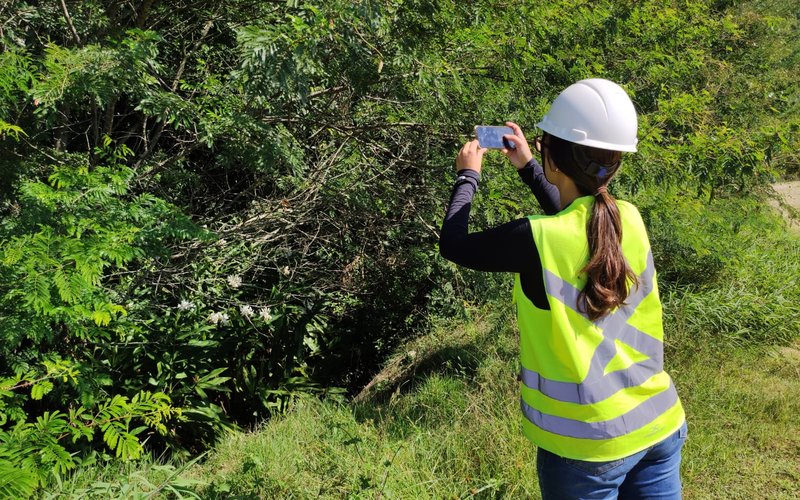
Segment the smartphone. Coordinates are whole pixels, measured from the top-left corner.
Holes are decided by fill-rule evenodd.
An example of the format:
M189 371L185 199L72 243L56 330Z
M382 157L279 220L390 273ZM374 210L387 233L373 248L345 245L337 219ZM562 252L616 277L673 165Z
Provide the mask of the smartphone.
M482 148L499 149L515 149L515 143L506 140L502 137L505 135L513 135L514 133L510 127L504 126L475 126L475 133L480 145Z

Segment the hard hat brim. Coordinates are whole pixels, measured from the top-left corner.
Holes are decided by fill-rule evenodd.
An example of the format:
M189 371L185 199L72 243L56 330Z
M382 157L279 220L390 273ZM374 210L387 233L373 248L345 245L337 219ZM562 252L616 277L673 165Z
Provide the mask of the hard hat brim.
M619 144L589 139L586 132L576 129L567 129L556 126L548 121L546 115L543 120L537 123L536 127L551 135L567 141L585 146L608 150L626 152L637 152L637 147L636 143L632 144Z

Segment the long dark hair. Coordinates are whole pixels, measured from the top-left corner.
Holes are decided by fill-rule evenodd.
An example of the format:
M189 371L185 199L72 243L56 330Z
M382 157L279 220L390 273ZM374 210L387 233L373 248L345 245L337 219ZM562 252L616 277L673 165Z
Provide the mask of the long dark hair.
M623 304L629 293L629 281L636 284L637 278L625 258L621 248L622 234L622 225L619 211L614 197L607 192L607 185L621 164L621 152L601 149L579 145L551 135L546 135L547 152L556 166L573 180L583 195L594 195L595 201L587 228L587 233L590 255L588 263L582 270L587 275L587 281L578 298L578 307L593 321L603 317L613 309Z

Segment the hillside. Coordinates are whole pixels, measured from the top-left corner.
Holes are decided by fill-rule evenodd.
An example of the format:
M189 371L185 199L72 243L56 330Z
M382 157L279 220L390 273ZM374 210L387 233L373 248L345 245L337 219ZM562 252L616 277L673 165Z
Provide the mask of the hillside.
M431 334L439 348L426 353L427 359L419 364L414 378L394 390L384 402L353 405L307 401L299 403L286 418L270 423L258 432L230 437L219 446L206 464L186 472L188 477L210 483L201 495L232 494L264 497L327 498L536 498L535 450L520 434L515 376L514 331L503 314L479 318L472 325ZM800 344L759 349L735 347L720 352L710 348L679 355L680 340L672 338L672 360L667 363L687 409L690 430L684 456L683 473L686 498L795 498L800 488L800 405L794 396L800 388Z
M165 493L214 498L538 498L534 447L521 436L516 375L517 335L509 303L502 301L470 309L464 319L438 321L429 331L398 349L357 402L338 397L297 399L288 412L248 432L235 432L223 438L209 455L187 465L147 463L137 465L83 469L66 484L51 487L61 495L108 495ZM800 372L800 282L781 278L800 275L800 237L789 235L776 215L766 208L756 208L739 232L759 232L758 240L735 239L746 258L722 270L725 278L709 286L668 287L665 294L666 368L672 376L688 414L689 432L682 465L685 499L750 498L792 499L800 492Z
M382 399L354 405L336 401L299 400L285 416L274 420L255 431L227 436L203 463L187 467L150 465L82 471L71 483L58 488L61 495L117 495L128 492L176 491L205 498L526 498L538 498L534 447L521 436L515 378L515 335L507 314L483 311L468 325L444 325L397 354L397 358L421 358L412 377ZM692 345L682 348L680 339L671 338L667 362L687 411L690 430L683 461L684 494L686 499L742 498L795 499L800 487L800 404L795 396L800 390L800 343L771 347L732 346L722 349ZM487 310L499 311L505 306L494 305Z

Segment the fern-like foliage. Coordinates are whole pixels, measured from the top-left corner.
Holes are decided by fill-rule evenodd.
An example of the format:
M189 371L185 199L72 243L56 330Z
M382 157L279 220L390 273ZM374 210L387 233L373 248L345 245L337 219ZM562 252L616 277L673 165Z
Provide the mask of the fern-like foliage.
M109 166L100 166L90 170L87 166L75 167L56 167L46 183L35 181L26 182L21 188L21 201L39 208L36 219L27 222L36 226L20 227L21 233L0 244L4 265L12 268L22 286L9 291L36 314L54 317L74 323L89 320L100 326L105 326L118 316L126 313L124 307L109 300L102 287L102 279L108 267L122 268L145 254L138 244L137 235L141 230L129 214L131 208L124 198L133 174L130 168L116 164ZM124 146L112 153L122 158L130 153Z
M133 460L139 458L144 450L138 436L149 429L162 434L168 432L164 422L180 414L179 410L171 406L170 398L166 394L142 391L129 400L126 396L116 395L103 402L92 413L85 408L71 408L68 413L46 411L32 422L20 421L7 430L0 430L0 497L28 497L51 473L61 477L76 466L76 461L69 448L80 440L91 443L97 429L102 432L103 442L121 460ZM132 428L133 423L143 424ZM16 388L25 385L17 383Z
M125 164L132 152L123 145L116 147L108 137L92 154L97 163L91 166L84 160L54 165L46 180L30 179L19 184L17 203L24 208L17 217L0 222L0 435L0 497L27 498L51 476L61 477L80 462L81 451L103 446L121 460L135 460L143 454L143 436L168 433L167 423L181 414L163 392L136 391L121 395L109 387L114 384L104 355L94 358L125 332L124 322L128 312L113 276L148 258L147 252L158 248L159 229L174 220L175 208L151 195L134 195L131 191L136 172Z
M14 462L3 456L6 450L0 448L0 498L26 498L32 495L38 485L38 479L36 475L33 471L19 466Z

